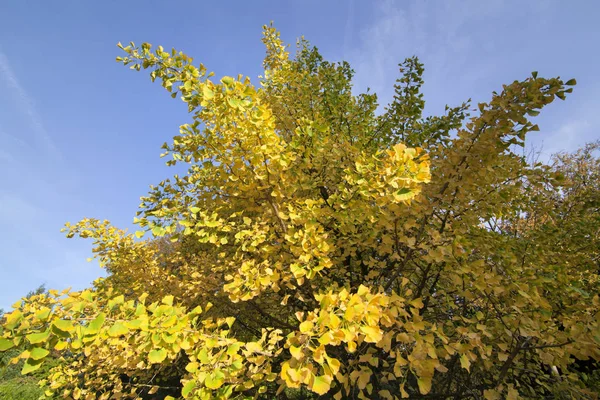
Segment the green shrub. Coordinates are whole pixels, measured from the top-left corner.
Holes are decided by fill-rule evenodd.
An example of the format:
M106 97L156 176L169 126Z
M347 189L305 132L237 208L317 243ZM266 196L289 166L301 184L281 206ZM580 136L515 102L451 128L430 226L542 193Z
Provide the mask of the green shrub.
M38 400L43 394L43 390L37 385L37 378L27 377L16 377L18 378L13 378L0 383L0 400Z

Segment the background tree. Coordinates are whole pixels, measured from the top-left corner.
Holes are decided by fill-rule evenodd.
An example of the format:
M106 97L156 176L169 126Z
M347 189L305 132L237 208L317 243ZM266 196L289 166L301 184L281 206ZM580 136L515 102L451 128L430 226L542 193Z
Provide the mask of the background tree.
M142 397L227 398L323 397L328 398L509 398L560 395L583 397L593 395L572 365L578 360L600 359L598 260L598 162L592 145L573 155L560 155L552 166L530 162L510 149L524 145L526 134L539 129L527 119L558 97L563 100L575 82L533 76L506 86L473 112L469 103L447 108L443 116L423 118L422 64L414 57L401 64L393 102L378 116L376 94L352 94L352 70L347 63L329 63L303 39L293 59L274 28L264 27L265 71L257 88L246 76L213 78L213 74L181 52L130 44L118 60L136 70L151 69L150 77L188 105L193 122L181 126L180 133L164 146L167 164L187 163L188 173L159 183L143 199L136 220L142 230L131 235L104 221L88 219L67 227L68 235L93 239L95 255L110 274L87 291L33 296L6 316L0 336L0 351L24 344L24 373L38 369L52 349L64 355L45 381L48 395L78 398ZM150 232L152 239L137 240Z
M37 400L44 392L38 385L38 381L46 376L48 372L57 362L51 356L46 362L44 366L33 374L25 376L21 376L24 360L20 360L17 364L9 362L25 350L24 346L19 347L14 347L7 351L0 353L0 399L7 400ZM46 291L45 285L41 285L34 290L27 293L24 298L31 298L32 296L44 294ZM4 312L0 308L0 321L2 321Z

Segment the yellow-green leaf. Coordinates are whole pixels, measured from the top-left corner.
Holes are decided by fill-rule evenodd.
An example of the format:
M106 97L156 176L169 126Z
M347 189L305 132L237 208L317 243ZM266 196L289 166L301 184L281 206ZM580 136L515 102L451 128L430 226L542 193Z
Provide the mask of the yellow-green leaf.
M116 322L108 331L109 336L114 337L115 337L121 336L126 334L130 331L129 330L123 323L119 322Z
M44 332L38 333L30 334L26 336L27 339L31 344L35 344L43 342L47 340L50 334L49 330Z
M417 381L420 393L424 395L429 393L431 389L432 383L432 377L430 376L421 376L423 377L419 377Z
M210 389L217 389L222 386L225 380L225 375L220 370L216 370L207 375L207 376L204 383L205 383L206 387Z
M119 295L109 300L107 304L109 309L112 309L116 306L124 303L124 297L123 295Z
M196 362L191 362L187 364L185 368L187 372L193 373L197 371L199 366L200 365Z
M466 354L462 354L460 358L461 367L467 370L468 371L470 371L470 361L467 356Z
M140 319L134 319L136 320L128 321L127 321L124 323L127 328L132 329L140 329L142 326L144 322L144 320Z
M302 359L304 355L301 347L298 347L291 345L289 351L290 349L291 356L299 360L301 360Z
M214 96L214 92L205 84L203 87L203 96L204 100L211 100Z
M301 323L299 327L301 333L306 333L310 332L313 328L314 326L313 322L309 321L305 321Z
M21 371L21 374L24 375L34 371L40 368L43 362L43 359L37 360L35 360L30 358L25 361L25 362Z
M46 307L43 307L43 308L36 312L35 315L36 318L42 321L46 321L50 315L51 309Z
M228 76L225 76L221 78L221 82L226 85L229 86L232 84L233 84L234 80L232 77Z
M14 347L14 343L10 340L4 338L0 338L0 351L5 351L13 347Z
M105 313L99 313L96 317L95 319L90 322L85 330L85 334L88 335L92 335L97 334L100 330L105 321L106 315Z
M332 379L333 378L331 378L327 376L315 376L311 387L310 388L311 390L320 395L323 395L329 391Z
M73 325L73 321L69 320L64 320L61 319L53 321L54 328L55 327L61 331L66 332L72 332L75 328Z
M166 350L161 348L162 349L157 349L150 351L149 355L148 356L148 360L152 363L160 363L165 360L165 359L167 355L167 351Z
M409 304L414 307L419 309L423 308L424 304L421 298L417 298L417 299L412 300Z
M183 387L181 393L184 398L187 398L192 392L195 388L196 386L195 381L191 380L190 380L186 382Z
M373 343L377 343L382 338L383 334L380 328L378 327L367 326L363 326L359 329L365 334L365 341L368 342Z
M18 310L16 310L5 316L6 320L4 324L4 328L11 330L13 329L19 324L23 317L23 314ZM18 301L14 306L18 306Z
M49 353L49 351L43 348L39 347L34 347L30 352L30 353L29 357L34 360L40 360L46 357Z
M162 300L162 303L166 305L171 306L173 305L174 296L170 295L167 295L169 296L165 296Z

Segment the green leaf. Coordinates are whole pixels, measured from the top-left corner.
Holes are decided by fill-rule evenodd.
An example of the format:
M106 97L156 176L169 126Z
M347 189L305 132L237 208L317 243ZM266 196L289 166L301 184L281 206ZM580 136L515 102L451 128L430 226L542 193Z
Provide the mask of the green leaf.
M190 380L186 382L182 389L181 393L184 398L187 398L195 388L196 386L195 381L191 380Z
M150 351L149 355L148 356L148 360L152 363L160 363L166 359L167 354L166 350L161 348L161 349L154 350Z
M21 374L24 375L34 371L40 368L44 360L43 359L37 360L35 360L30 358L25 361L25 362L22 369Z
M532 72L532 76L535 80L536 79L538 75L538 71L534 71Z
M31 344L35 344L43 342L47 340L50 334L49 330L44 332L38 333L30 334L26 336L27 339Z
M35 347L37 348L33 348L30 352L30 358L34 360L40 360L44 358L49 355L49 351L41 347Z
M197 214L199 212L200 212L201 209L198 207L190 207L189 209L192 213Z
M108 335L112 337L118 337L126 334L130 331L129 330L123 323L119 322L116 322L108 331Z
M100 330L105 321L106 315L103 313L99 313L94 320L91 321L87 327L85 331L86 336L87 335L92 335L97 334Z
M224 373L219 370L215 370L206 377L205 382L204 382L207 388L212 389L217 389L222 386L225 380L225 376Z
M55 320L52 325L61 331L66 332L71 332L75 329L73 325L73 321L69 320L64 320L60 319L62 320Z
M14 347L14 343L12 341L5 338L0 338L0 351L2 352Z
M564 84L568 86L573 86L577 84L576 79L571 79L569 80Z

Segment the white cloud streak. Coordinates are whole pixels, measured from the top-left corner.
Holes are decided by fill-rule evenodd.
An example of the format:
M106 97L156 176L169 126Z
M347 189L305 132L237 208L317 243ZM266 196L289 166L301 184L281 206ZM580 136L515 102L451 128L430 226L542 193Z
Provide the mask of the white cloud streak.
M62 159L61 153L54 143L47 131L36 109L34 102L22 85L11 67L8 57L0 50L0 75L8 86L13 92L18 101L18 105L21 111L28 117L28 121L34 133L35 144L40 144L49 155L56 159ZM20 138L14 138L18 140Z

